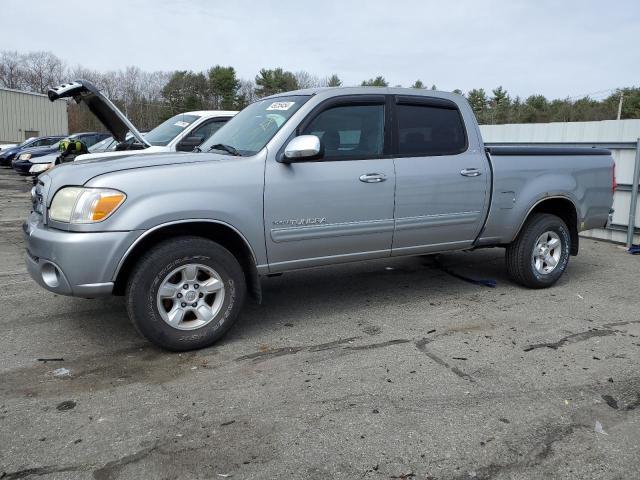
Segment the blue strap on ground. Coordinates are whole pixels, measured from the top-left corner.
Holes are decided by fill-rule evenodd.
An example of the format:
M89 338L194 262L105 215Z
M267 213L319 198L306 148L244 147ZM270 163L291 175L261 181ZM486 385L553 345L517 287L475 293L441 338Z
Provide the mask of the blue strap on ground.
M640 253L640 245L633 245L628 249L628 253L632 254L633 255L639 255Z
M495 288L497 284L496 280L490 279L475 279L467 277L457 273L450 270L441 263L437 257L434 260L435 265L444 272L454 277L472 284L484 286L491 288Z

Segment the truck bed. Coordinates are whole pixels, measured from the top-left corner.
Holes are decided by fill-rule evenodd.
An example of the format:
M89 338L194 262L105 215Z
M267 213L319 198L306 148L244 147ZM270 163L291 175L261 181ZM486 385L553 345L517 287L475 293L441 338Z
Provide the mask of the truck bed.
M578 231L604 226L608 219L613 196L613 159L609 150L597 148L571 148L504 146L485 145L486 150L492 173L492 193L491 207L484 227L476 243L478 246L510 243L517 235L529 212L546 199L557 199L561 201L571 201L576 210L576 225Z

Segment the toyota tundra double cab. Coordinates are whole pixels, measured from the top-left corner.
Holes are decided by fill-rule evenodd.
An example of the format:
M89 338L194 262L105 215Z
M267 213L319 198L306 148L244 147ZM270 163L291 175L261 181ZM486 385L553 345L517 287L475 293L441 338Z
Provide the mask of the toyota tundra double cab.
M43 287L59 294L86 297L124 294L130 320L147 339L169 350L188 350L212 345L236 322L246 297L261 298L260 276L299 269L365 260L492 247L506 248L506 268L514 282L533 289L553 286L567 268L570 256L578 254L579 231L604 226L609 217L615 185L614 164L609 150L590 148L485 147L473 111L462 95L414 89L362 87L299 90L264 98L243 109L193 153L153 154L89 160L60 165L41 175L33 191L33 211L24 225L27 267L32 277Z

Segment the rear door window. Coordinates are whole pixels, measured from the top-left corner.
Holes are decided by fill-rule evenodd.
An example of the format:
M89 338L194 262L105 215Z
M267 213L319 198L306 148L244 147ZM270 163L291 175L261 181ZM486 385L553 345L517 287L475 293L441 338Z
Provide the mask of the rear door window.
M467 140L466 133L461 115L457 108L431 105L417 102L413 104L405 103L396 105L397 129L397 154L405 156L424 156L455 155L465 151L467 147Z

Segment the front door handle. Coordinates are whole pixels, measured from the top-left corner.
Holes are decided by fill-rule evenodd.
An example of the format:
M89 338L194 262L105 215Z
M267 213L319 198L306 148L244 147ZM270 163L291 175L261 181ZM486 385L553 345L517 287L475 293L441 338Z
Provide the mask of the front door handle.
M476 177L481 175L482 173L479 169L475 168L468 168L461 170L460 174L463 176L472 177Z
M359 180L366 183L377 183L382 182L386 180L386 176L385 174L377 173L367 173L367 174L360 175Z

